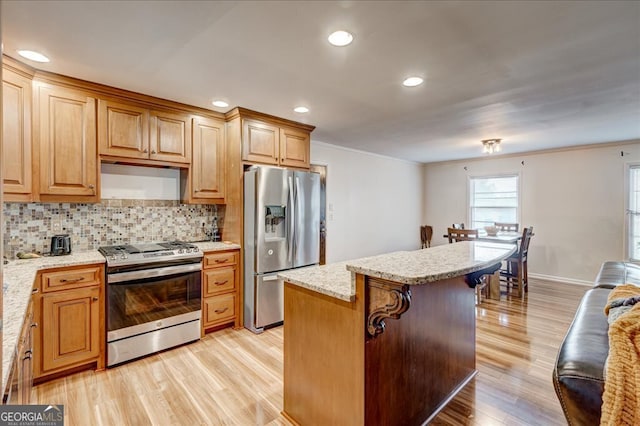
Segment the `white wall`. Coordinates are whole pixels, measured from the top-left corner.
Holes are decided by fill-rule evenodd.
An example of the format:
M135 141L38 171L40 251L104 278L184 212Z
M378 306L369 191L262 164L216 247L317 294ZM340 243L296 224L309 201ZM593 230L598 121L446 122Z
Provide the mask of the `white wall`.
M101 199L135 199L158 200L180 200L180 171L176 169L148 167L121 165L104 163L101 166Z
M414 250L420 248L419 228L423 215L423 169L421 164L399 160L313 141L311 145L311 163L316 164L327 165L327 263L402 250Z
M490 157L474 160L429 164L425 165L425 188L424 223L434 226L434 245L447 243L442 236L453 221L469 223L467 207L468 176L520 172L521 208L520 218L522 226L534 226L534 236L530 244L529 273L565 280L592 283L602 262L608 260L622 260L625 255L624 242L625 222L625 168L628 163L640 161L640 141L632 144L609 144L573 150L528 154L504 158Z

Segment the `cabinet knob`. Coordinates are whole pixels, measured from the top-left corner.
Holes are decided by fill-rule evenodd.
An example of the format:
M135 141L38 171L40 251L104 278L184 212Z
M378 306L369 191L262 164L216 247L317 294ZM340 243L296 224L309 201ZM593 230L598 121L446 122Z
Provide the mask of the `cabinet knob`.
M145 148L143 151L143 153L148 153L148 150Z
M93 302L94 301L98 301L100 299L97 297L92 297Z
M32 323L30 326L32 327L30 328L34 328L38 327L38 323L36 322Z
M197 188L193 191L198 192L200 192L200 190L201 189Z
M151 154L156 154L156 152L157 151L153 150L152 149Z
M34 294L39 292L39 289L37 288L33 288L32 291L33 295Z

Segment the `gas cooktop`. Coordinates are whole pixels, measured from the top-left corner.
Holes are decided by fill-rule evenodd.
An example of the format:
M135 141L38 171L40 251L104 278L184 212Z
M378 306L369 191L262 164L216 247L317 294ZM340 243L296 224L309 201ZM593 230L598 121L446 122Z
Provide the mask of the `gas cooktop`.
M172 242L148 243L129 245L103 246L98 249L107 259L107 265L128 265L140 263L149 263L167 260L180 259L195 258L203 256L198 247L192 244L179 241L170 241Z

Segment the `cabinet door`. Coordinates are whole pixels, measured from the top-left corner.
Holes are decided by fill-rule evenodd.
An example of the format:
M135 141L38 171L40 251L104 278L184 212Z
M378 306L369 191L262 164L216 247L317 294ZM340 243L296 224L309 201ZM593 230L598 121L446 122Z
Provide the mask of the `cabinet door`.
M97 201L97 179L98 175L96 145L96 100L79 91L47 85L38 86L39 114L40 176L40 194L44 195L93 197L89 201ZM53 201L53 197L48 197L45 201Z
M191 185L193 198L219 199L223 199L225 195L225 123L222 121L198 117L193 120L193 159L191 169Z
M32 190L31 147L31 80L8 70L4 68L3 75L2 100L3 104L2 163L2 172L5 201L15 200L8 194L20 194L24 197L31 194ZM30 200L25 197L25 201Z
M310 135L308 132L287 128L280 128L280 164L283 166L288 166L308 169L310 166Z
M45 372L86 362L99 357L100 326L99 322L100 292L99 288L95 287L42 295L42 317L41 324L43 341L42 354L42 370Z
M191 159L191 124L190 117L186 114L182 114L166 112L152 111L150 117L150 127L149 158L153 160L165 161L183 163L190 163Z
M277 165L279 160L280 139L279 127L252 120L243 120L242 137L242 158L244 161L268 164Z
M98 135L100 155L107 155L131 158L147 159L149 155L149 113L148 109L133 105L103 100L99 100L98 116L99 137Z

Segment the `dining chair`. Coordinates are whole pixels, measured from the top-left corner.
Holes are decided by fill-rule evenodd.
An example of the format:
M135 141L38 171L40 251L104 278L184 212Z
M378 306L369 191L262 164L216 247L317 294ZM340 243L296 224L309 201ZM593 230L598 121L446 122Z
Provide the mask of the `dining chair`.
M505 260L505 268L501 269L500 273L501 277L506 284L508 292L510 284L514 289L517 284L518 290L518 295L523 297L525 292L528 292L528 250L531 239L533 235L533 227L532 226L523 229L522 237L518 251Z
M422 248L428 248L430 247L433 234L433 230L432 226L428 225L425 225L420 227L421 234Z
M448 228L448 239L450 243L461 241L465 241L474 240L478 238L478 230L474 229L468 230L462 229Z
M452 226L453 229L465 229L464 223L453 223Z
M494 226L496 227L498 231L507 231L518 232L519 230L519 224L517 223L507 223L495 222Z

